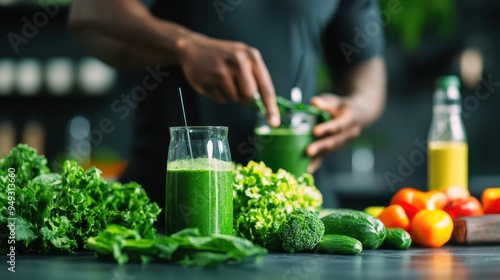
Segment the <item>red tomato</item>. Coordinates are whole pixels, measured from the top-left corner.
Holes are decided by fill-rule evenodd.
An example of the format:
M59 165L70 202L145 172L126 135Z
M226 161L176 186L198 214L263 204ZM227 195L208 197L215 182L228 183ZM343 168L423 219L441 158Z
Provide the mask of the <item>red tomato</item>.
M413 218L413 217L421 210L416 207L406 202L402 201L401 201L396 205L400 205L403 208L408 218L410 222Z
M390 204L398 204L398 202L403 201L411 204L414 198L416 193L422 193L422 191L409 187L404 187L399 190L393 195L391 199Z
M487 208L485 208L485 213L488 214L500 214L500 198L498 198L489 203L489 204Z
M456 199L451 201L442 209L450 215L452 219L468 216L478 216L484 214L483 209L479 201L475 197L471 196L465 199Z
M383 223L386 228L401 228L408 232L409 232L410 228L410 221L403 207L399 205L395 204L387 207L382 211L378 217Z
M405 187L396 192L391 199L390 204L391 205L397 204L403 207L410 221L416 214L419 211L427 208L427 198L425 193L419 190L413 188Z

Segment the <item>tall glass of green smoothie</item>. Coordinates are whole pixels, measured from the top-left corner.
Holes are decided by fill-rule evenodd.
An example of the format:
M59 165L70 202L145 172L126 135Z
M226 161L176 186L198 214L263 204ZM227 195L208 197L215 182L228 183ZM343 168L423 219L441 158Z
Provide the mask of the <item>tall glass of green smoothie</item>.
M166 231L168 235L189 227L198 228L201 234L206 236L214 234L232 234L233 216L232 181L232 168L231 157L227 139L228 127L222 127L210 126L208 127L171 127L167 166L166 193Z
M299 176L307 172L307 168L312 159L305 154L307 146L315 139L312 134L312 130L317 121L317 116L305 112L297 111L286 112L281 114L281 124L279 128L274 128L268 125L264 115L259 114L255 132L256 136L255 143L257 161L262 161L275 172L279 169L283 169L295 175Z

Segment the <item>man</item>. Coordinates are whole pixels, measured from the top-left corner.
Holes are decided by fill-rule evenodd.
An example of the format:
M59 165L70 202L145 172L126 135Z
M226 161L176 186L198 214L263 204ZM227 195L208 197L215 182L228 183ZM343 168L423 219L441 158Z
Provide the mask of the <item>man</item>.
M182 85L188 125L223 125L229 127L229 138L233 161L245 163L254 156L246 147L252 145L252 131L255 124L255 111L248 105L255 94L260 94L267 110L267 119L273 127L279 125L280 119L275 101L276 93L289 99L301 55L305 57L301 86L304 101L329 112L333 117L331 121L317 125L313 132L317 139L306 150L313 159L308 171L314 171L320 166L322 157L358 136L363 128L373 122L382 111L385 99L385 68L383 58L383 31L376 0L214 0L156 1L151 10L138 0L74 0L69 20L71 29L92 54L113 66L121 68L143 68L148 65L166 77L159 86L151 90L146 99L137 105L133 152L129 166L122 180L127 181L133 180L142 184L154 200L164 206L166 162L169 141L168 127L183 125L177 88ZM334 94L322 94L315 97L315 69L321 58L325 60L330 69Z

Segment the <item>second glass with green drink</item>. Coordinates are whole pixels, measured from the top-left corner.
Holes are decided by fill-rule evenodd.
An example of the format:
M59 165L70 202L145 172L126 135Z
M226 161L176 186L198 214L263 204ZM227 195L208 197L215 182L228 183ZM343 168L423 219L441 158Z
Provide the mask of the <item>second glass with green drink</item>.
M317 122L317 116L303 111L290 111L281 113L281 123L280 127L276 128L269 126L264 115L259 113L258 120L255 130L256 138L255 142L256 150L256 161L262 161L275 172L281 168L297 176L301 176L302 174L307 172L307 168L312 159L306 155L306 149L309 144L313 142L314 138L311 131Z

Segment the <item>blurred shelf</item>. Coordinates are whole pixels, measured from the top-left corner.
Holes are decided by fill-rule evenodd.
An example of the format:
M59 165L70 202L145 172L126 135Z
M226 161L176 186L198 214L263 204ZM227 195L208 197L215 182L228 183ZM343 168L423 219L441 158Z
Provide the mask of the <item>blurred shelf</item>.
M31 10L35 9L38 10L48 6L48 5L44 3L43 4L34 2L35 1L11 1L13 2L5 1L0 1L0 8L5 9L12 9ZM58 1L50 1L52 2L47 4L51 5L59 5L57 6L63 9L66 8L66 9L71 5L70 1L69 0L67 4L59 4Z
M107 93L92 95L86 94L82 92L74 92L70 94L62 95L55 95L49 94L45 92L41 92L43 93L32 95L22 95L16 94L4 95L0 95L0 102L21 102L29 100L42 101L50 101L62 99L79 99L77 100L86 99L91 99L95 100L100 99L105 99L112 95L111 93Z
M351 173L337 173L329 175L325 182L331 183L326 187L331 191L337 193L337 194L348 195L354 194L358 196L364 196L368 197L378 193L383 195L392 193L391 188L387 184L382 174L372 174L354 175Z
M103 103L108 103L110 104L115 97L111 94L96 96L82 95L74 94L76 95L58 96L37 95L33 96L4 96L0 97L0 115L8 115L21 113L24 115L32 113L35 114L56 114L64 112L78 111L80 109L94 106Z
M15 95L0 96L0 100L1 104L10 102L14 103L23 102L47 102L71 100L73 101L78 100L78 101L85 100L98 100L107 99L113 96L108 93L100 95L90 95L78 93L74 93L76 94L60 95L61 96L55 95L46 95L42 94L29 96Z
M0 5L0 27L7 27L10 29L14 29L19 28L26 24L23 20L23 18L32 24L34 23L33 17L36 13L39 18L40 16L39 12L42 12L47 18L48 26L49 25L56 24L60 25L61 24L67 25L67 16L69 12L69 5L59 5L57 11L53 12L47 12L44 7L34 3L19 3L17 4L7 4ZM21 32L20 28L18 32ZM43 26L47 25L46 23Z
M371 174L373 173L354 175L348 172L338 172L327 175L326 178L321 180L323 184L321 188L324 196L332 196L335 204L327 207L343 207L361 210L368 206L375 205L386 205L392 195L392 191L386 182L382 174ZM327 197L325 200L329 200Z

